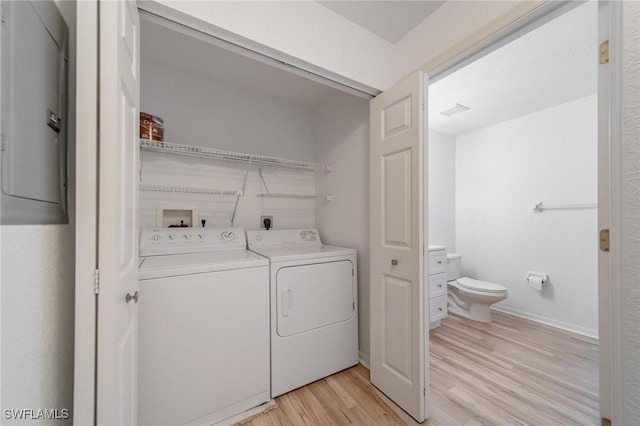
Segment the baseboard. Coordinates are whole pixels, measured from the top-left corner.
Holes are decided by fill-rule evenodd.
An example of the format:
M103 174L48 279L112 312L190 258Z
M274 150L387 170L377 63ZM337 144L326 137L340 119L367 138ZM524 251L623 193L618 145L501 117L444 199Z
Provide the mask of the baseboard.
M369 355L364 353L361 351L359 351L359 362L368 369L370 369L369 361L370 361Z
M278 405L274 399L269 401L258 406L242 412L238 414L231 417L225 419L215 424L215 426L224 426L241 425L247 423L253 419L258 416L274 409L278 407Z
M576 326L544 317L503 306L491 306L491 310L504 313L535 322L556 328L593 339L598 340L598 330L594 330Z

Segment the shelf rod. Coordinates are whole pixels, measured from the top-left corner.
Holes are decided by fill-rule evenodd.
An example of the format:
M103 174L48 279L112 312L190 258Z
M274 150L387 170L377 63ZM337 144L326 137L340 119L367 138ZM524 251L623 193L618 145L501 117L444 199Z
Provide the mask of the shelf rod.
M244 195L242 190L230 190L210 188L181 187L175 186L169 186L145 184L139 184L139 189L145 191L170 192L214 195L239 197Z
M579 204L557 205L545 205L541 202L536 204L532 211L535 213L541 213L547 210L588 210L597 209L597 204Z
M279 198L302 199L311 199L324 198L328 201L332 201L332 194L318 195L297 194L277 193L262 193L256 195L257 197L268 198Z
M253 155L202 147L178 144L144 139L140 139L140 149L147 151L161 152L179 155L228 161L270 166L279 168L297 170L331 172L331 166L320 164L267 156Z

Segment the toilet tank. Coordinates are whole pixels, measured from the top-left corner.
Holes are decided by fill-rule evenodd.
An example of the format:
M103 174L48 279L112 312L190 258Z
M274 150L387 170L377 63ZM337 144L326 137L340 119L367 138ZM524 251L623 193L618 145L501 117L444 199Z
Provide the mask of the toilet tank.
M460 272L462 255L455 253L447 253L447 281L457 280L460 276Z

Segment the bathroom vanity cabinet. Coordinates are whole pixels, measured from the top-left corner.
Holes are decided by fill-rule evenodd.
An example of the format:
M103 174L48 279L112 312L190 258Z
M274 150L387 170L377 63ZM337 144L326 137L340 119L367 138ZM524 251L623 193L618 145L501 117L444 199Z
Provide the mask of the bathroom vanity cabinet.
M427 281L429 285L428 301L429 305L429 329L433 329L439 326L442 319L446 317L448 313L447 302L447 274L446 269L447 263L447 251L446 247L440 246L429 246L429 253L428 260L429 264L428 273L429 273Z

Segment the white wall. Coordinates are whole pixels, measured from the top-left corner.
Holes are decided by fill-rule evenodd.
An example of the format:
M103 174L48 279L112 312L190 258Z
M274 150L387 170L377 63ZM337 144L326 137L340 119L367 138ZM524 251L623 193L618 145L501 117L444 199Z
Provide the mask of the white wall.
M278 56L284 61L288 55L301 65L305 62L375 88L385 88L394 85L393 64L391 60L392 44L360 27L314 1L223 1L207 2L197 1L157 0L144 6L162 14L172 14L173 19L189 20L189 16L196 17L199 22L209 24L209 30L221 30L225 37L256 50ZM184 15L176 17L175 12Z
M534 205L541 201L548 205L596 203L597 197L597 100L593 95L456 137L456 250L463 255L462 275L505 285L510 295L498 308L589 335L597 336L598 323L597 284L597 210L531 212ZM530 270L549 273L549 283L541 292L528 288L524 276Z
M25 225L21 226L3 226L2 231L2 408L45 408L72 409L73 395L74 282L73 225ZM3 424L24 424L24 420L15 422L3 420Z
M141 66L141 110L164 118L165 141L227 150L252 154L274 156L303 161L315 161L314 137L314 114L312 109L253 91L202 78L183 71L143 60ZM143 152L142 183L151 184L241 190L247 165ZM268 199L256 197L258 193L265 192L257 172L257 167L251 166L245 196L240 199L235 224L246 229L258 229L261 215L274 215L274 228L290 228L313 227L315 223L315 200L285 199ZM192 206L200 209L200 217L207 220L207 226L228 226L234 208L235 198L206 195L181 194L141 191L140 216L142 228L155 226L156 205L173 205ZM271 193L315 194L315 175L263 167L263 176Z
M73 397L74 307L75 292L74 281L74 220L75 86L75 2L57 1L58 6L69 27L69 109L68 113L69 145L69 198L70 222L66 225L36 225L2 226L1 230L2 266L0 279L1 283L2 364L1 379L2 408L30 408L69 409L72 413ZM11 421L3 419L2 424L25 424L25 420ZM56 424L72 424L72 418L66 420L57 420Z
M312 162L315 155L313 144L314 138L314 119L312 110L275 97L263 95L258 92L200 77L194 74L149 61L143 57L141 64L141 110L164 118L165 141L264 155L279 156Z
M430 130L428 136L428 244L446 246L449 252L455 252L455 175L456 141L454 136Z
M333 193L332 202L318 201L316 209L316 225L325 243L335 245L356 248L358 253L358 275L359 347L362 360L367 363L370 355L369 310L369 114L369 101L351 96L339 94L320 104L316 111L316 153L319 162L332 164L335 171L317 178L317 193Z
M217 30L217 34L271 55L286 55L303 61L320 68L382 91L391 87L400 79L485 27L496 19L513 11L523 1L448 1L394 45L354 24L341 16L313 1L306 0L281 2L265 1L249 1L235 2L229 1L203 2L184 0L157 0L148 2L143 6L162 14L193 22L192 17L196 17L200 24L205 23Z
M431 15L415 27L394 45L393 54L395 81L400 79L419 68L424 64L439 56L504 15L508 14L520 5L521 1L461 1L457 0L446 2Z

